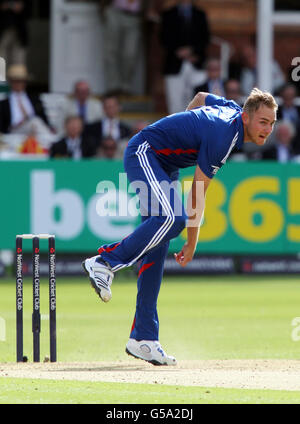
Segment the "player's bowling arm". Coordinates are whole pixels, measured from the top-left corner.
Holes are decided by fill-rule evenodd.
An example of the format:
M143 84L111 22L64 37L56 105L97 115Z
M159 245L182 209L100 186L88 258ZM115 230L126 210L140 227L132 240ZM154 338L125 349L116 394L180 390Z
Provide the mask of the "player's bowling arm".
M187 223L187 241L180 252L174 255L176 261L183 267L192 260L196 247L198 241L200 224L204 213L206 192L211 180L202 171L197 164L193 181L192 187L188 196L187 209L188 220Z
M186 110L191 110L195 108L202 107L200 106L205 106L205 100L209 93L203 92L198 92L193 99L189 104Z

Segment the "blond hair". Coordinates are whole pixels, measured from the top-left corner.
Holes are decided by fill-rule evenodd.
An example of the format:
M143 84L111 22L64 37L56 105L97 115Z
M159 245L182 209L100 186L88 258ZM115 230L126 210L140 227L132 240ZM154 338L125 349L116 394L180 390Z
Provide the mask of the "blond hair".
M253 88L248 98L247 98L243 107L243 110L249 114L251 114L257 111L261 105L264 105L272 109L276 112L278 108L278 105L275 100L273 96L268 92L264 92L262 91L257 88Z

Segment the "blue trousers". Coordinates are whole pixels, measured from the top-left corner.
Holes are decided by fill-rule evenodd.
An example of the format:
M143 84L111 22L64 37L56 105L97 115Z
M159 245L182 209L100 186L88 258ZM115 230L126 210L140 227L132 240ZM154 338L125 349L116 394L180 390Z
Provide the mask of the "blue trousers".
M102 258L109 263L114 272L126 267L130 266L139 261L141 263L137 282L138 290L135 315L130 337L139 340L159 340L159 323L157 311L157 301L163 274L164 263L167 253L170 240L178 236L185 226L187 218L181 200L176 190L171 189L178 177L178 172L168 172L160 162L158 157L146 141L142 139L141 134L133 137L129 143L124 155L124 168L133 187L137 187L142 215L142 222L130 235L121 241L100 247L98 251ZM141 185L145 189L140 189Z

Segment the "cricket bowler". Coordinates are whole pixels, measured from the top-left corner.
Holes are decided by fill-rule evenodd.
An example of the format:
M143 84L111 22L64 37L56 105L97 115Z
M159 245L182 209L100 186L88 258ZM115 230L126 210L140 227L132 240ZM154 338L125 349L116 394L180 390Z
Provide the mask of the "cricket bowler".
M205 204L205 194L213 177L226 162L233 149L241 149L244 143L251 142L260 146L264 145L275 124L278 105L271 94L254 88L242 108L233 101L207 93L199 92L187 107L186 111L174 114L161 119L142 130L129 141L124 156L124 167L129 180L134 187L141 187L141 182L147 190L137 189L142 217L142 223L127 237L120 241L99 247L97 256L86 259L82 264L96 292L104 302L108 302L112 297L111 289L114 273L139 261L140 265L137 282L138 289L135 315L126 351L131 356L142 359L156 365L176 365L176 359L165 352L159 342L159 321L157 311L157 302L163 274L164 263L168 250L170 240L178 236L186 226L188 239L179 252L173 256L180 266L185 267L193 258L197 243ZM178 180L179 169L196 165L192 186L189 195L186 211L177 192L170 193L166 188Z

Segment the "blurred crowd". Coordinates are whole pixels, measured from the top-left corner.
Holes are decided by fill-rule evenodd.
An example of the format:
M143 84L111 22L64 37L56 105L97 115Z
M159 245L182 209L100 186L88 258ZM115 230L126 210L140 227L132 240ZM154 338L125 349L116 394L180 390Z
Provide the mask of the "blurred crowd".
M9 90L0 100L0 133L4 136L14 136L21 140L17 150L21 154L38 154L52 158L90 158L121 159L129 139L152 121L145 119L128 120L122 116L122 101L131 99L132 76L143 45L145 50L151 43L151 37L154 27L158 35L162 56L160 72L164 83L165 103L165 115L183 111L197 91L209 92L233 100L242 106L245 98L257 83L256 50L254 45L244 45L239 62L229 63L229 72L225 80L221 58L217 55L211 56L209 47L213 36L206 13L193 0L99 0L99 10L103 35L103 59L105 74L105 89L103 93L93 93L87 80L83 78L74 83L72 92L64 96L63 104L59 112L63 125L59 126L50 118L41 93L31 93L32 78L27 68L26 57L28 38L26 22L26 1L0 0L0 56L5 58L7 63L7 78ZM272 90L279 102L278 120L270 140L263 149L249 148L232 156L236 160L273 160L284 162L298 159L300 154L300 111L297 87L282 70L275 60L272 65ZM2 137L0 141L0 150L10 138Z

